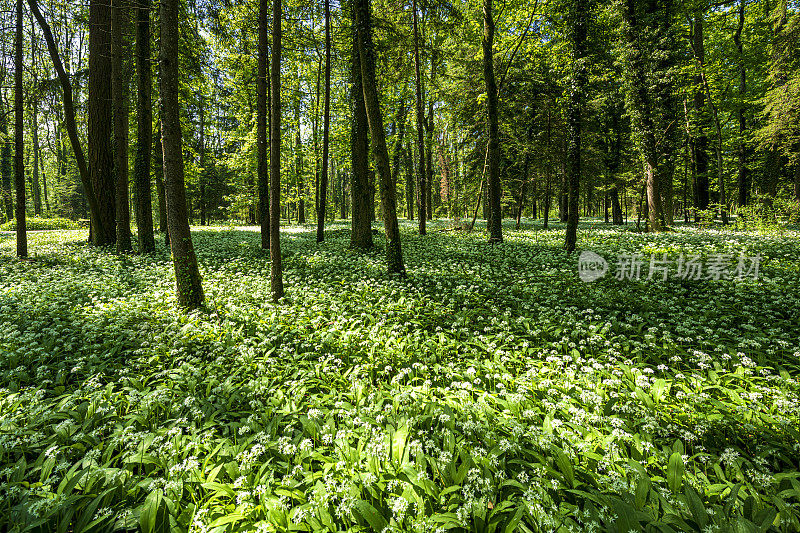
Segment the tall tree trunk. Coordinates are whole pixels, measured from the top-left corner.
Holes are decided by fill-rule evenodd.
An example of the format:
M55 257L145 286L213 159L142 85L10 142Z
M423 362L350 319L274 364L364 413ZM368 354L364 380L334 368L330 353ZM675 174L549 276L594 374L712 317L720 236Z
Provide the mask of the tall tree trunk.
M328 172L329 147L330 135L330 86L331 64L330 5L330 0L325 0L325 58L324 91L323 132L322 167L318 191L319 198L317 208L317 242L323 242L324 238L324 229L327 204Z
M352 176L351 181L351 198L352 210L350 247L360 249L372 249L373 243L371 228L371 215L372 211L368 157L368 120L364 103L363 84L358 45L357 27L357 7L354 2L352 9L351 17L352 21L352 57L351 74L352 78L351 95L352 106L351 159Z
M268 18L269 14L269 0L259 0L258 27L258 62L257 99L257 172L260 235L261 249L268 250L270 246L270 223L268 145L269 140L268 125L269 120L268 115L268 58L269 36Z
M11 189L11 178L13 171L12 141L8 134L8 114L2 107L2 99L0 99L0 134L2 134L2 147L0 147L0 175L2 187L2 198L5 216L8 221L14 219L14 212L13 197Z
M581 163L582 128L582 115L585 98L586 74L583 64L586 54L586 39L588 18L585 0L573 0L571 8L573 18L572 25L572 58L573 70L566 116L567 126L567 144L566 169L568 188L568 211L565 242L565 250L571 252L575 250L577 241L577 230L579 215L579 187L582 168Z
M623 223L622 211L620 203L619 192L619 186L615 184L610 193L611 206L612 214L612 225L622 225Z
M498 95L495 79L493 57L493 46L495 29L492 10L492 0L483 0L483 35L482 40L484 79L487 93L488 153L488 188L490 220L489 235L490 242L503 242L502 225L501 198L502 194L499 171L500 158L498 118Z
M426 184L427 178L424 139L424 128L425 120L423 106L423 102L421 72L419 52L419 37L417 7L416 0L412 0L414 47L415 81L416 111L416 122L418 162L417 195L417 211L419 215L419 235L425 235L427 231L426 226L427 201Z
M284 290L282 278L282 263L280 245L280 165L281 143L281 80L280 76L281 62L281 34L282 12L281 0L273 0L272 29L271 83L270 158L270 230L271 290L273 302L278 303L284 295Z
M372 38L370 0L357 0L356 25L358 46L362 78L362 86L369 127L372 152L378 175L386 241L387 268L389 273L405 275L396 209L396 188L392 178L383 122L375 74L375 58Z
M179 57L178 38L179 26L178 22L179 0L162 0L160 16L160 111L162 126L163 159L165 190L167 205L167 217L179 305L189 309L195 309L203 304L204 297L199 270L188 223L183 160L179 100Z
M297 200L296 204L299 224L305 224L305 211L304 190L305 190L303 178L303 161L300 118L300 113L302 94L300 88L300 79L298 75L295 91L295 119L297 126L295 141L295 177Z
M163 144L162 140L163 134L163 130L160 118L157 127L157 132L153 139L155 159L154 165L155 171L156 187L159 209L159 232L164 233L165 242L165 246L169 246L169 230L167 222L167 216L166 197L163 176Z
M38 100L34 97L31 103L31 127L34 161L31 175L32 181L31 186L34 205L34 216L41 216L42 210L39 167L41 162L40 153L40 148L38 134Z
M130 30L128 0L112 0L112 84L114 140L115 144L114 157L116 188L116 244L117 252L127 252L132 250L130 222L128 157L129 99L129 81L130 77L129 64L130 48L129 44Z
M16 215L16 249L18 257L28 257L26 222L26 197L23 154L24 150L23 107L23 91L22 82L23 60L23 35L22 16L23 4L22 0L16 0L15 48L14 63L14 115L15 163Z
M407 219L412 221L414 218L415 190L415 185L413 161L413 151L411 138L409 139L404 152L406 171L405 191L406 197Z
M150 174L152 133L152 71L150 55L150 0L137 0L135 5L136 13L136 48L135 52L136 62L137 106L137 145L134 170L135 205L139 252L143 254L150 253L155 250L153 227L151 184ZM162 170L158 167L157 172Z
M199 136L198 153L199 151L199 173L198 177L199 185L199 196L198 200L200 215L200 225L204 227L207 223L206 183L207 179L206 156L205 113L205 94L198 94Z
M112 103L111 6L107 0L89 0L89 65L88 88L88 140L89 174L91 183L98 202L98 220L92 231L92 243L99 246L116 244L116 198L113 172L112 135L112 121L108 120L108 111Z
M738 161L737 183L738 193L738 203L739 207L747 206L749 202L750 176L750 170L747 165L748 159L748 149L746 141L747 124L744 101L746 97L747 89L746 69L743 44L741 38L745 21L745 0L740 0L738 10L738 22L734 37L734 43L737 49L739 77L739 100L737 106L737 116L739 124Z
M694 140L695 152L696 193L697 199L696 210L707 210L709 205L708 146L708 137L706 132L707 114L705 98L705 92L701 76L696 73L695 80L695 87L694 104L697 124L696 128L697 132ZM705 59L703 14L701 13L695 16L692 38L692 45L697 61L704 65Z
M431 66L430 85L427 92L428 100L428 110L426 132L426 169L427 173L426 184L426 190L427 196L426 200L427 214L427 219L432 220L434 208L433 203L434 176L433 165L433 158L434 120L433 108L434 102L434 89L436 81L436 64L437 58L436 49L431 50Z

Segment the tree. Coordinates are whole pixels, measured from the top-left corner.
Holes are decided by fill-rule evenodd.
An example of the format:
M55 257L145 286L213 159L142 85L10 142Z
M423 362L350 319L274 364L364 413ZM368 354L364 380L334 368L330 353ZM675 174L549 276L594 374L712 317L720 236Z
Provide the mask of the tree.
M113 103L114 155L116 203L116 252L127 252L132 250L130 222L128 156L129 100L129 52L129 8L126 0L112 0L112 99Z
M88 165L90 181L97 199L98 209L96 215L98 219L92 228L91 236L93 244L100 246L116 244L116 202L115 185L113 176L112 139L112 121L108 120L108 107L112 99L111 4L106 0L89 0L89 66L88 89Z
M503 242L502 225L501 200L502 191L499 172L500 158L498 115L498 93L495 79L493 49L495 28L492 10L492 0L483 0L483 35L482 40L484 79L485 83L487 105L486 109L488 142L487 157L489 207L490 205L489 238L490 242Z
M371 214L372 210L371 199L368 154L369 148L368 134L369 126L364 102L363 83L358 43L356 10L358 9L355 0L352 5L351 20L352 25L351 100L352 117L351 130L351 166L352 170L351 189L351 202L352 208L350 248L365 250L373 247L373 241L371 229Z
M569 253L575 250L577 238L577 230L579 214L579 190L581 171L582 119L584 103L586 96L586 71L584 63L586 58L587 25L588 21L586 0L572 0L570 4L571 18L569 31L572 51L572 77L570 85L567 113L567 139L566 168L568 191L567 223L565 241L565 248Z
M370 0L355 0L357 8L356 15L357 41L364 99L369 126L371 144L375 165L378 175L386 241L387 266L389 273L405 275L396 209L396 187L392 177L383 121L375 76L375 59L372 38L371 9ZM419 217L425 218L422 212Z
M267 100L268 72L267 62L268 58L269 30L268 24L269 6L268 0L259 0L258 27L258 65L257 94L257 174L259 211L259 219L261 242L261 248L267 251L270 247L269 178L268 153L268 104Z
M14 68L14 122L15 154L14 166L16 197L16 249L18 257L28 257L26 225L26 194L23 153L24 149L23 110L23 88L22 84L23 62L23 33L22 18L23 4L22 0L16 0L15 43Z
M322 166L322 171L320 176L319 191L319 199L317 205L317 242L323 242L324 238L324 228L326 212L328 179L328 174L330 131L330 96L331 54L330 17L330 0L325 0L325 59L324 92L323 133Z
M426 235L426 224L427 181L424 135L425 116L424 115L419 52L419 43L418 20L416 0L412 0L414 43L416 113L417 150L419 161L418 166L417 203L417 208L419 219L419 235Z
M136 8L136 73L137 95L136 109L137 123L137 143L134 167L134 180L138 245L139 252L143 254L153 252L155 248L153 221L150 170L152 143L152 71L150 55L150 0L137 0L135 4Z
M281 33L282 11L281 0L273 0L271 76L271 118L270 125L271 129L270 174L270 247L271 269L271 290L273 302L277 303L284 295L282 276L282 266L280 246L280 160L281 138L281 80L280 76L281 62Z
M190 232L187 213L179 102L178 97L179 83L178 14L179 0L162 0L160 15L160 110L162 129L163 161L164 184L167 207L167 221L177 288L178 302L180 306L190 309L199 308L203 303L204 297L199 270Z
M694 140L695 174L695 206L697 210L707 210L709 205L709 188L708 137L706 131L707 119L706 100L706 93L700 72L696 72L694 82L695 86L694 101L695 112L697 117L696 136ZM695 15L691 33L691 42L696 61L703 65L705 61L704 26L704 16L702 12ZM696 221L699 216L696 211Z

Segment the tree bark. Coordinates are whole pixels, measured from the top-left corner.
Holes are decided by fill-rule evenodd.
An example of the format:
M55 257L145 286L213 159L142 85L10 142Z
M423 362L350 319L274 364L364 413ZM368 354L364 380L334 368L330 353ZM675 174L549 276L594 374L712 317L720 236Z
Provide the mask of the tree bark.
M487 93L488 153L488 189L490 212L489 242L503 242L502 225L501 198L502 194L499 171L500 156L499 145L498 110L498 96L493 63L493 46L495 29L492 11L492 0L483 0L483 35L482 40L484 79Z
M319 198L317 208L317 232L316 237L318 242L324 242L324 229L327 204L328 172L328 167L330 132L330 89L331 59L330 11L330 0L325 0L325 58L324 91L323 132L322 165L319 186Z
M257 172L260 235L261 249L267 251L270 247L270 209L269 198L268 121L268 58L269 36L268 18L269 14L269 0L259 0L258 27L258 62L257 99Z
M573 0L571 8L574 19L572 23L572 58L573 70L566 116L567 126L567 142L566 169L568 188L568 198L567 221L565 240L565 250L571 252L575 250L577 241L577 229L579 218L579 188L581 173L582 116L585 97L586 75L583 63L586 55L586 37L588 17L586 4L584 0Z
M270 158L270 230L271 290L273 302L277 304L284 295L284 290L282 278L282 264L280 244L280 164L281 142L281 80L280 76L281 60L281 33L282 11L281 0L273 0L272 29L271 83Z
M178 20L179 0L162 0L160 16L160 111L162 126L164 181L167 209L167 221L177 288L178 302L181 307L192 309L200 307L203 303L204 297L198 265L191 237L187 214L179 101L178 97L180 76L178 39L179 25Z
M357 38L362 78L362 86L370 133L371 146L379 181L380 194L384 223L386 242L387 267L389 273L405 276L398 222L396 211L396 187L392 180L389 158L375 75L375 59L371 31L370 0L357 0L356 22Z
M143 254L153 252L155 248L154 238L150 170L151 161L152 125L152 76L150 52L150 0L136 0L136 47L137 119L137 148L134 166L135 205L139 252Z
M737 107L737 116L739 124L738 161L737 186L738 190L738 204L741 208L749 204L750 170L747 165L749 153L746 141L747 125L744 101L746 97L747 89L746 67L744 59L744 50L741 38L745 21L745 0L740 0L738 10L738 22L734 37L734 43L737 49L738 57L739 83L739 99Z
M695 152L695 170L697 205L697 210L705 210L709 208L708 144L708 137L706 131L707 114L705 98L706 96L701 76L696 73L695 80L696 85L694 99L695 112L697 116L697 132L694 140ZM692 38L692 45L697 61L704 65L705 59L703 13L695 16Z
M23 154L24 150L23 107L23 91L22 82L23 60L23 31L22 18L23 4L22 0L16 0L15 46L14 65L14 119L15 159L14 163L16 196L16 249L18 257L28 257L26 223L26 195Z
M12 145L13 143L8 135L8 114L2 107L2 99L0 99L0 132L3 137L2 146L0 149L0 176L1 180L4 212L6 219L10 221L14 218L14 211L13 198L11 188L11 177L13 173L14 158L12 154Z
M112 87L114 142L115 146L114 154L116 205L116 248L118 253L132 251L130 223L128 156L129 98L129 81L130 77L129 64L130 47L128 41L130 35L129 8L126 0L112 0Z
M425 235L427 231L426 226L427 214L427 186L426 182L427 178L424 139L424 129L425 119L423 107L422 82L420 68L418 19L416 0L412 0L414 48L415 80L416 110L416 122L418 161L417 198L417 210L419 217L419 235Z
M89 0L89 65L88 88L88 140L89 176L98 204L97 221L92 230L92 243L99 246L116 244L116 203L115 184L113 175L112 132L112 121L108 120L108 111L112 103L111 8L110 2L106 0Z
M371 228L371 214L372 210L368 158L368 121L364 101L363 86L356 25L357 21L357 7L354 2L351 13L353 40L351 73L352 79L351 94L353 118L351 136L351 166L352 170L351 189L352 210L350 247L365 250L373 247L373 242Z

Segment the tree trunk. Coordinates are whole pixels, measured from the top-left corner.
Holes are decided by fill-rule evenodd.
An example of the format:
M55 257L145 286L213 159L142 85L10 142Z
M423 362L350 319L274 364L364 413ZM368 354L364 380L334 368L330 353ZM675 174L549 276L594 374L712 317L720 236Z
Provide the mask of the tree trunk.
M129 85L130 74L129 67L130 46L128 40L130 35L129 8L126 0L112 0L112 87L114 144L115 186L116 236L116 246L118 254L132 250L130 226L130 217L128 171Z
M702 85L702 79L698 73L695 77L696 88L694 98L695 111L697 115L697 133L694 141L695 149L695 168L697 199L696 209L705 210L709 208L708 144L708 137L706 131L707 114L705 98L705 91ZM697 61L704 65L705 57L703 22L703 13L695 17L692 39L692 44Z
M428 100L428 110L426 132L426 169L427 173L426 182L426 200L427 216L428 220L432 220L434 211L433 200L434 181L433 160L434 118L433 112L435 79L436 69L436 49L431 50L431 66L430 85L427 92Z
M501 198L502 194L499 171L500 157L498 119L498 95L495 79L493 59L493 46L495 29L492 11L492 0L483 0L483 35L482 40L484 79L487 93L488 153L488 189L490 218L489 237L490 242L503 242L502 225Z
M11 178L13 171L12 141L8 134L8 114L2 107L2 99L0 99L0 134L2 134L2 146L0 149L0 175L2 187L2 200L6 219L10 221L14 218L14 212L13 197L11 189Z
M277 304L284 295L284 290L282 278L282 262L280 244L280 165L281 143L281 80L280 76L281 62L281 33L282 11L281 0L273 0L272 25L272 50L270 75L271 79L270 157L270 230L271 290L273 302Z
M92 231L93 244L100 246L116 244L116 198L113 172L112 135L112 121L108 119L108 111L112 101L111 8L110 2L103 0L89 0L89 65L88 88L88 149L90 181L98 202L98 220Z
M567 128L567 142L566 169L568 188L568 199L567 222L565 240L565 250L571 252L575 250L577 241L577 229L579 217L579 188L581 173L582 117L585 96L586 74L583 64L586 54L586 38L588 18L585 0L573 0L571 7L572 14L574 18L572 32L572 58L573 70L566 116Z
M137 119L137 148L134 166L135 205L139 252L143 254L154 252L155 248L153 225L150 166L151 162L152 124L152 77L150 53L150 0L139 0L136 4L136 47Z
M351 135L351 166L352 170L351 187L352 210L350 247L365 250L373 247L373 242L371 228L371 214L372 210L368 158L368 121L364 101L363 86L356 26L357 15L355 3L352 8L353 41L351 73L352 79L351 95L353 119Z
M331 64L330 5L330 0L325 0L325 58L324 91L323 132L322 167L318 191L319 198L317 208L317 242L324 242L324 229L327 204L328 172L329 145L330 139L330 86Z
M161 33L160 38L160 111L162 127L164 182L167 207L167 224L169 229L171 249L176 281L179 306L194 310L202 305L204 298L200 275L191 237L187 214L187 206L185 188L179 101L179 75L178 22L179 0L162 0L160 16Z
M610 190L610 195L612 211L612 225L622 225L623 223L622 209L621 208L619 194L619 188L617 184Z
M169 246L169 231L167 221L167 216L166 197L163 178L163 144L162 140L163 132L160 119L157 128L157 132L154 137L155 159L155 164L154 164L156 180L156 186L159 208L159 232L164 233L165 242L165 246Z
M31 103L31 130L32 136L34 161L31 175L32 179L31 187L34 204L34 216L41 216L42 212L40 181L39 167L41 162L40 153L40 148L38 134L38 100L34 97Z
M268 18L269 14L269 0L259 0L258 25L258 61L257 96L257 175L260 235L261 250L270 250L270 221L268 147L269 140L268 125L269 121L268 84L268 58L269 36Z
M416 0L412 0L412 13L414 48L415 80L416 115L417 151L418 159L417 198L417 211L419 215L419 235L425 235L427 231L426 227L427 213L427 201L426 184L427 178L424 139L424 131L425 119L423 105L422 84L419 51L419 36L417 7Z
M302 94L300 88L300 79L298 76L295 91L295 119L297 126L295 141L295 179L297 199L296 205L298 216L297 220L299 224L305 224L305 210L304 193L303 170L303 160L301 135L300 112Z
M739 124L738 159L737 185L738 191L738 203L739 207L747 206L749 202L750 176L750 170L747 165L749 153L746 141L747 123L745 112L745 101L747 90L746 69L743 44L741 38L745 21L745 0L740 0L738 10L738 22L734 37L734 43L737 49L738 57L739 81L739 100L737 106L737 116Z
M387 269L389 273L405 276L398 222L396 212L396 187L392 180L389 158L375 74L375 59L371 31L371 23L370 0L357 0L356 22L358 47L361 69L362 87L370 134L372 152L378 176L386 240Z
M16 0L15 48L14 63L14 113L15 165L14 163L16 198L16 249L18 257L28 257L26 223L26 197L23 154L24 150L23 107L23 89L22 85L23 57L23 35L22 16L23 4L22 0Z
M414 220L415 188L413 161L413 151L411 139L409 139L404 151L406 171L405 194L406 192L407 220Z

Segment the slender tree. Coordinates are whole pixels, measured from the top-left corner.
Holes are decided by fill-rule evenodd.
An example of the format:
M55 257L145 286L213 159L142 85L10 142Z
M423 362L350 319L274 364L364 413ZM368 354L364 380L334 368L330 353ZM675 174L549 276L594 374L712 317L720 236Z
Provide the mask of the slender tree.
M14 65L14 114L15 126L14 130L15 146L15 157L14 166L16 197L16 248L18 257L28 257L26 223L26 192L23 155L24 151L23 106L23 88L22 83L23 61L23 27L22 22L23 0L16 0L15 46Z
M319 187L319 199L317 205L317 242L323 242L324 238L324 228L327 204L328 173L330 132L330 100L331 50L330 19L330 0L325 0L325 59L324 92L323 133L322 164Z
M134 169L134 181L138 248L140 253L152 253L155 249L150 171L152 142L152 69L150 55L150 0L136 0L135 6L136 14L136 74L137 96L136 108L137 128L137 142Z
M572 0L570 7L571 15L570 28L572 64L572 74L567 111L567 139L566 170L568 189L568 198L567 221L565 241L565 249L570 252L575 250L577 239L577 230L579 215L579 188L581 172L582 118L584 103L586 96L586 71L584 63L586 59L586 52L587 24L588 20L586 0Z
M427 211L426 202L427 200L426 185L427 174L425 164L424 128L425 120L423 105L423 101L419 49L419 39L418 20L416 0L412 0L414 44L415 82L417 148L418 162L417 199L417 210L419 217L419 235L426 235L426 215Z
M112 139L112 122L108 118L109 105L112 101L111 4L106 0L89 0L89 64L88 87L88 139L89 177L98 202L97 223L93 225L91 235L93 244L101 246L116 244L116 198L113 174Z
M373 248L373 241L371 229L371 214L372 210L368 156L369 147L368 134L369 128L364 99L357 32L356 5L353 1L351 14L352 28L351 99L352 113L351 136L351 158L352 176L350 185L352 210L350 247L363 250Z
M129 100L129 56L130 52L129 39L130 25L128 0L112 0L112 91L114 131L114 160L116 188L116 252L127 252L132 250L130 223L128 156Z
M386 240L387 266L389 273L405 275L396 209L396 187L392 177L383 121L377 87L375 72L375 57L372 36L371 11L370 0L356 0L357 38L362 78L362 86L370 133L371 146L378 177Z
M284 295L284 290L282 278L282 266L280 244L280 160L281 138L281 80L280 76L281 62L281 33L282 11L281 0L273 0L272 25L271 86L271 101L270 142L271 146L270 157L270 237L271 279L271 289L273 301L277 303Z
M259 210L258 208L261 242L261 249L268 250L270 245L269 180L268 153L268 104L267 100L268 72L267 62L268 58L269 34L268 20L269 12L269 0L259 0L258 29L258 65L257 94L257 174Z
M163 162L164 183L167 207L167 223L169 230L173 264L175 273L179 306L194 310L203 304L204 297L199 270L188 223L183 160L179 102L178 98L179 86L179 75L178 20L179 0L162 0L160 14L160 111L162 127Z
M487 96L487 108L486 112L488 128L487 130L488 138L487 163L488 167L488 191L490 211L489 232L489 242L503 242L502 228L501 197L502 192L499 172L500 156L498 116L498 96L494 70L493 48L495 27L492 10L492 0L483 0L483 31L482 42L484 78Z

